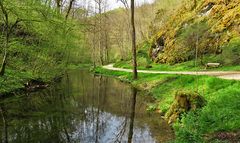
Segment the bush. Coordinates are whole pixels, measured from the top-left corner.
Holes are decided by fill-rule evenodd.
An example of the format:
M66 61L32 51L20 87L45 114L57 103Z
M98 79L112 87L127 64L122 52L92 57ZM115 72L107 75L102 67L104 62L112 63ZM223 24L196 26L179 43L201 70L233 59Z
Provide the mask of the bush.
M177 138L177 142L184 142L188 143L195 142L202 142L208 140L207 136L220 132L227 132L238 131L240 128L240 100L239 95L240 91L238 87L239 83L233 85L226 88L220 89L208 96L211 96L213 97L208 97L209 101L207 105L200 110L192 111L189 113L184 115L182 119L177 123L176 123L174 127L176 131Z
M233 38L229 43L222 47L223 51L222 56L223 64L226 65L239 65L240 63L240 39L239 37L237 38Z

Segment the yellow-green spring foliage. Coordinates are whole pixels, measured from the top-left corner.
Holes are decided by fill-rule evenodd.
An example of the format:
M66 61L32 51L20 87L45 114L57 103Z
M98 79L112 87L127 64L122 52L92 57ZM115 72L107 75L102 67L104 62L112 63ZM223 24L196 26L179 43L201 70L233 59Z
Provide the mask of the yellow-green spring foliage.
M224 51L227 46L226 46L232 39L240 36L240 0L185 0L180 7L172 14L170 19L166 23L161 26L158 33L155 34L151 40L151 47L149 52L149 56L157 63L167 63L172 64L186 61L195 58L196 54L201 58L206 54L210 54L221 55Z

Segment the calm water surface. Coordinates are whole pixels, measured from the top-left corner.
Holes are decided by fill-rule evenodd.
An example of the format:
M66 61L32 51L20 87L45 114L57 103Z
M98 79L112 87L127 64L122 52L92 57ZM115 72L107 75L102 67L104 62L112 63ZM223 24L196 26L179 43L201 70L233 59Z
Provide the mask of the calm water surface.
M152 114L145 112L146 104L151 102L152 99L139 93L128 84L122 83L117 80L111 78L99 76L95 76L83 70L75 70L69 72L62 80L61 82L53 86L38 92L22 95L17 95L0 101L0 136L1 142L26 143L73 143L77 142L86 143L102 143L127 142L131 141L135 143L144 143L167 142L173 138L173 133L169 126L156 114Z

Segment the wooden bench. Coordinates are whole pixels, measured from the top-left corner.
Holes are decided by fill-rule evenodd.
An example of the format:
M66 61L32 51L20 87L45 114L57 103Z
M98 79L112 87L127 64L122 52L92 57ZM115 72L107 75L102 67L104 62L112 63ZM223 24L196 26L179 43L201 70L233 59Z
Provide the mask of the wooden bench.
M205 69L210 68L208 67L213 68L217 68L222 64L218 63L207 63L205 67Z

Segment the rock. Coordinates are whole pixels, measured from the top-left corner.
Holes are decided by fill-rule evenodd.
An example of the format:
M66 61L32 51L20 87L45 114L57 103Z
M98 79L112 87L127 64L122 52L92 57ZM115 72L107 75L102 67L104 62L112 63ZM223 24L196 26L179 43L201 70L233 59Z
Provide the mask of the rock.
M174 101L169 109L165 115L165 117L168 121L169 124L171 124L177 121L177 120L182 114L192 110L197 110L195 109L200 108L204 106L205 105L205 101L204 98L197 93L185 92L181 91L176 93Z
M200 15L203 16L208 16L211 12L212 9L214 5L215 4L210 2L206 7L202 10Z
M161 36L161 37L157 39L155 43L153 44L151 48L150 57L154 60L157 58L159 53L164 51L165 45L165 41L164 36Z

